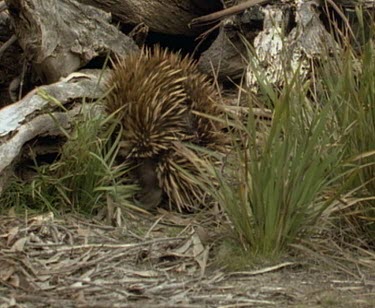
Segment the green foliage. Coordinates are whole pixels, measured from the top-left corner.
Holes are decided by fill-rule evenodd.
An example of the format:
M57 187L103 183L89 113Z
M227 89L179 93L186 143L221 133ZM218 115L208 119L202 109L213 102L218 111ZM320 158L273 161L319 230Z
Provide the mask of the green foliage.
M255 255L270 257L276 256L283 252L289 243L293 242L301 231L314 224L322 212L330 203L322 197L324 192L332 182L333 173L341 159L339 146L332 146L332 134L329 123L330 111L328 107L324 108L312 106L306 98L305 89L294 80L291 84L285 86L280 95L274 92L270 85L267 89L272 105L275 106L271 127L262 126L261 122L252 113L252 105L249 106L249 113L246 126L237 125L241 143L236 142L237 138L233 138L235 151L234 156L225 167L235 180L228 181L228 177L218 172L216 174L220 183L218 191L211 187L214 196L227 212L245 246L249 246Z
M109 118L105 119L100 116L85 116L78 120L71 134L65 132L68 138L57 160L49 165L35 165L36 174L28 184L16 179L11 183L2 196L2 202L10 206L43 210L56 211L62 210L75 211L83 213L93 213L96 209L105 206L108 196L122 205L131 206L130 200L137 188L129 183L128 178L129 167L124 163L118 164L116 160L119 149L121 132L118 124L114 122Z
M344 152L347 163L344 167L350 170L351 182L347 189L355 192L354 196L360 200L367 199L357 203L352 213L356 219L361 221L356 223L367 233L369 238L375 238L375 59L374 42L370 40L360 49L355 51L348 45L345 52L337 53L334 58L319 69L320 77L320 92L322 101L329 101L334 109L337 125L337 134L342 135L345 142Z
M244 268L249 268L253 267L257 263L254 257L249 250L241 249L238 243L233 240L226 239L220 243L219 247L216 248L215 255L215 262L218 267L223 267L229 271L237 271L244 270Z
M218 169L209 163L205 165L218 185L213 184L205 187L225 210L245 251L251 252L246 256L273 258L284 252L288 246L321 222L323 212L330 207L326 213L333 213L341 215L340 210L330 210L338 204L338 197L344 195L351 198L351 203L356 205L349 214L356 217L356 226L360 226L363 235L373 241L375 228L375 77L375 49L370 39L361 49L354 50L350 45L322 58L322 62L314 68L315 77L303 83L297 70L291 79L286 64L282 90L275 90L275 86L269 83L262 73L262 69L252 68L257 74L260 91L259 96L265 106L273 111L273 118L270 127L253 113L254 107L259 108L259 102L255 103L254 96L249 95L248 118L244 121L230 114L230 124L235 127L232 137L232 152L224 161L224 166Z

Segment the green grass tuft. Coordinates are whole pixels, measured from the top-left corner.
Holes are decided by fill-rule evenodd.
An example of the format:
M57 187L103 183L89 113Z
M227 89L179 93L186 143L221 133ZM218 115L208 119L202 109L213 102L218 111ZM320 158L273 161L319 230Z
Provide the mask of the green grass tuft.
M33 209L39 211L51 211L55 212L70 211L88 214L92 214L106 205L108 197L122 205L132 207L132 196L138 188L129 182L129 168L126 163L120 163L116 160L120 146L121 127L110 118L104 118L100 116L91 116L87 114L75 123L73 131L69 133L64 131L68 139L64 145L58 159L51 164L35 165L34 168L36 172L32 179L25 183L18 179L14 179L2 194L1 199L2 204L19 209Z
M234 155L225 167L235 180L229 182L227 177L220 173L216 173L220 184L218 190L211 189L216 199L227 212L244 246L252 250L254 254L270 258L277 256L284 252L288 244L296 240L297 236L309 226L313 226L330 201L324 198L324 192L333 181L334 171L338 166L341 159L341 148L337 145L332 145L332 134L329 123L330 117L330 109L310 105L303 88L295 82L284 88L280 94L273 93L274 99L271 103L275 106L272 123L270 127L263 126L257 118L252 114L250 104L246 127L239 125L239 137L234 138ZM270 87L267 92L273 91ZM241 140L241 144L235 140Z
M365 236L369 238L374 244L375 232L375 61L374 40L369 40L362 48L355 51L350 46L346 46L346 50L335 55L334 59L320 68L319 72L321 76L319 87L322 100L327 101L333 106L337 124L336 134L343 136L345 143L344 152L346 164L342 167L349 171L350 183L347 187L348 192L353 191L352 197L356 197L359 201L353 204L348 214Z

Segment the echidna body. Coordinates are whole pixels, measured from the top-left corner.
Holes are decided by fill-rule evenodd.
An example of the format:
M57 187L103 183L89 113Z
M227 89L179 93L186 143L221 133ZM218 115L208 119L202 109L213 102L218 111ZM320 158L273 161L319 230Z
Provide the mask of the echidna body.
M123 127L122 144L129 160L135 164L140 166L144 161L149 167L150 178L143 182L148 176L138 175L143 191L143 195L158 195L155 190L160 190L168 196L172 204L176 205L178 210L195 208L194 202L202 198L204 192L180 170L184 169L192 174L199 175L196 165L191 162L197 154L185 147L186 142L215 149L224 145L219 123L200 114L208 114L215 117L220 116L222 111L218 103L218 96L214 86L209 81L207 77L198 71L195 63L188 57L183 58L178 54L172 53L157 47L152 50L146 49L139 53L134 53L119 61L115 66L107 84L111 90L106 99L106 108L109 113L114 113L121 122ZM159 187L150 188L145 186L156 181ZM161 200L154 200L148 207L154 207ZM145 168L140 168L141 172L145 172Z

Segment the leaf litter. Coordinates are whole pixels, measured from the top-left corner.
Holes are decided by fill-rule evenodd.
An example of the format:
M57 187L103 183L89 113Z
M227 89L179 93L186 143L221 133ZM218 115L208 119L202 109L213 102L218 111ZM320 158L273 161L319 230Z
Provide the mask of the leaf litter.
M212 238L222 236L212 232L213 227L189 217L160 211L157 216L145 219L132 215L124 226L113 227L82 217L70 216L55 218L52 213L24 219L6 216L0 217L0 307L172 307L308 307L325 306L331 303L335 307L371 307L375 302L375 274L370 272L354 277L341 272L323 269L312 262L306 267L307 260L287 261L250 271L228 272L213 265L214 253Z

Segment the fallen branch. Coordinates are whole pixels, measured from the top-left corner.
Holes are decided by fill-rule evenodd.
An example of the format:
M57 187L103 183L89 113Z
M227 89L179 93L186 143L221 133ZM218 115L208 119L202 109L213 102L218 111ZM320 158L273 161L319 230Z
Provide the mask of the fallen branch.
M251 271L247 271L233 272L228 275L229 276L253 276L268 273L270 272L279 270L285 267L287 267L297 265L297 263L293 262L285 262L274 266L268 267L262 269Z

